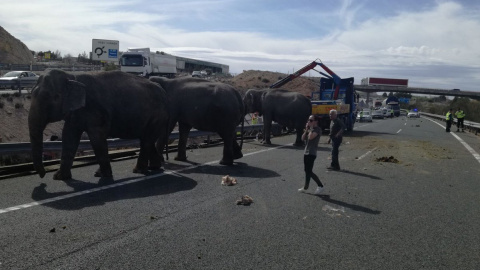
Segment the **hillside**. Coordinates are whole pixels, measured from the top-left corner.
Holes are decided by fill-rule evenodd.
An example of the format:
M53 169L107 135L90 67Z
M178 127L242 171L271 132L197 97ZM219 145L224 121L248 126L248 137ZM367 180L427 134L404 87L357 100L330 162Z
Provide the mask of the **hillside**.
M10 34L3 28L0 25L0 63L5 64L30 64L33 60L33 56L31 52L27 46L22 42Z

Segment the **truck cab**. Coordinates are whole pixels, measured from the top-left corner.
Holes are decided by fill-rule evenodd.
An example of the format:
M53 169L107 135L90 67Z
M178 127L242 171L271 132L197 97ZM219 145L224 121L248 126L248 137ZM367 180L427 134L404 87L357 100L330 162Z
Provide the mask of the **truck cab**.
M135 51L129 51L122 54L120 61L121 71L138 75L146 76L152 72L150 62L150 56L149 58L150 51L145 51L137 50Z

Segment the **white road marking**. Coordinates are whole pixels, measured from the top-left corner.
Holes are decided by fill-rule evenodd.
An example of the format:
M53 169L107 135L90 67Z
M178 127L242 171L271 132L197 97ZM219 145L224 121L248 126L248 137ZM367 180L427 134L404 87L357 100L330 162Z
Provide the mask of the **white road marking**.
M109 185L99 187L69 194L60 196L38 201L0 209L0 214L28 208L35 206L43 205L44 204L63 200L103 190L111 189L117 187L140 182L154 178L161 177L166 175L175 174L179 173L183 171L207 165L215 164L219 162L219 160L216 160L205 163L196 165L189 166L175 171L165 171L159 174L151 175L130 180L124 182L116 183ZM243 156L248 156L265 152L292 145L291 142L290 144L284 145L279 146L258 151L246 154Z
M396 132L397 134L401 132L403 130L401 129Z
M457 135L453 132L451 132L449 133L460 142L473 156L480 164L480 155L462 139ZM444 129L446 129L446 126L442 125L439 123L429 118L424 118L440 126Z
M375 147L375 148L367 152L363 155L357 158L359 159L356 160L361 160L362 159L377 149L379 147Z

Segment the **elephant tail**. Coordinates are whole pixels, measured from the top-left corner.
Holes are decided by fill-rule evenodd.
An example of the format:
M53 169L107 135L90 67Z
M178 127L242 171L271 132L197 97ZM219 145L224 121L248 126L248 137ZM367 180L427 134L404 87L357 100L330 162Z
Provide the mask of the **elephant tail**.
M244 124L245 120L243 119L242 118L241 124L241 137L240 146L240 150L242 150L244 137ZM245 117L241 117L243 118Z

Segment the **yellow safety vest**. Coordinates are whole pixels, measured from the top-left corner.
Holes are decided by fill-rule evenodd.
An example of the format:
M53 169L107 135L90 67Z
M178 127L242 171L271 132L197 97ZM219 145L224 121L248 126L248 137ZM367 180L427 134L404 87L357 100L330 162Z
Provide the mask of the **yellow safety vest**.
M452 113L448 112L446 114L446 119L447 121L451 120L451 114Z
M464 118L465 116L465 112L464 114L463 110L459 110L461 111L457 111L455 114L458 119Z

